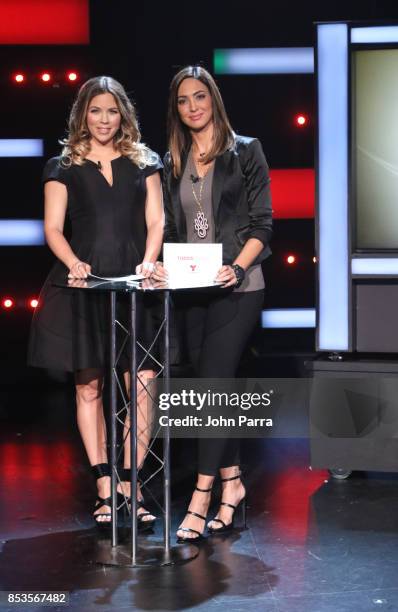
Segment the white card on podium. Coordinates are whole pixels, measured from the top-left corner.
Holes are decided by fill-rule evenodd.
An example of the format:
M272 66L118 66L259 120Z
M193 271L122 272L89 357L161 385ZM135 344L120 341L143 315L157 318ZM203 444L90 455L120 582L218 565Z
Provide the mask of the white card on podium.
M222 265L222 244L208 243L203 244L191 243L165 243L163 246L163 258L164 264L169 276L169 287L174 288L204 286L210 286L214 284L214 280L218 272Z

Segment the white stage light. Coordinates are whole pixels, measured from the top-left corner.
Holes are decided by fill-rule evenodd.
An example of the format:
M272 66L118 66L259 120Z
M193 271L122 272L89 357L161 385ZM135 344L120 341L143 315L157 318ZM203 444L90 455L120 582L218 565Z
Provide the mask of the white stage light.
M0 139L0 157L43 157L43 139Z
M317 77L319 122L318 145L318 194L319 251L318 256L319 268L319 307L318 350L348 350L349 346L348 235L348 172L347 168L348 150L347 138L348 120L348 30L346 24L322 24L317 27L318 38L317 42L318 64Z
M352 265L352 274L357 275L379 275L398 274L398 258L354 258L351 263Z
M314 51L312 47L277 48L219 49L214 50L214 70L216 74L279 74L314 73Z
M262 328L315 328L316 324L316 313L315 309L307 308L305 309L267 309L262 312Z
M351 29L351 43L394 43L398 42L398 26L374 26L370 27L355 27Z
M39 220L3 219L0 222L0 246L33 246L42 245L45 243L43 221Z

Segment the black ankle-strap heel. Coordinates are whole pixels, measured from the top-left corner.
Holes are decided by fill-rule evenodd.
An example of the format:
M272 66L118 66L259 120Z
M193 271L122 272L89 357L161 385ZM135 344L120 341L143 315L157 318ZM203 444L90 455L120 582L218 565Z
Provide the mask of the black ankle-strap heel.
M95 522L99 529L104 530L109 530L111 527L111 518L112 516L111 512L101 513L93 514ZM106 463L102 463L91 466L92 472L96 480L97 480L105 476L111 476L111 472L109 464ZM112 497L103 498L98 495L95 504L93 512L95 512L103 506L107 506L111 508L112 502ZM118 513L125 505L124 497L121 493L117 492L117 499L116 501ZM104 520L98 520L99 516L107 518Z
M234 524L235 514L239 507L241 510L241 516L243 528L246 529L247 525L247 498L246 493L237 506L234 505L227 502L220 502L220 506L225 506L233 509L231 522L227 524L222 520L217 518L213 518L211 522L218 522L222 526L217 528L208 526L208 530L210 534L217 534L229 532L234 529ZM221 479L221 482L225 482L234 480L238 479L242 480L241 473L235 476Z
M149 519L145 520L144 517L149 516L153 516L150 512L145 509L145 504L143 499L141 500L137 500L137 510L142 508L145 512L137 513L137 527L139 531L145 531L153 528L153 526L157 519L156 517ZM119 470L120 476L120 481L131 482L131 472L130 468L122 468ZM131 496L125 498L126 502L127 514L129 517L131 510Z
M192 528L186 527L179 527L178 531L182 531L186 533L193 533L197 535L194 537L185 537L177 536L177 543L185 543L189 542L192 543L196 543L202 540L204 540L203 533L196 530ZM206 522L206 517L197 513L193 511L187 510L186 514L192 515ZM212 488L208 489L202 489L196 486L195 489L197 491L207 493L211 492Z
M110 529L111 523L111 512L101 513L94 514L95 512L104 506L111 507L112 502L111 497L103 498L98 495L95 504L93 512L93 516L95 521L98 528L103 530ZM97 480L105 476L110 476L110 468L108 463L104 463L91 466L92 472L96 480ZM99 520L98 517L106 517L105 520Z

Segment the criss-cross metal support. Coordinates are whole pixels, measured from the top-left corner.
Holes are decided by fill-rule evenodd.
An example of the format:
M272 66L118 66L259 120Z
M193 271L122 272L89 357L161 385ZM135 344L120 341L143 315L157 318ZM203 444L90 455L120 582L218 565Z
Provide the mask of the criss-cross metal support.
M139 479L138 475L140 466L137 465L137 449L140 442L138 429L139 393L145 394L147 403L147 412L151 413L156 399L153 386L139 376L140 369L148 357L157 368L155 378L163 376L164 391L169 393L170 367L169 346L170 290L162 291L163 303L163 318L149 347L145 347L137 341L137 296L140 289L130 289L130 316L129 329L125 328L116 318L116 303L118 291L110 291L110 452L111 474L112 516L111 540L99 543L97 562L106 565L120 565L136 567L143 567L153 565L168 565L185 562L197 556L198 548L188 543L174 547L171 546L171 489L170 466L170 438L168 426L162 428L163 437L162 456L156 453L153 448L160 428L149 439L149 432L145 432L148 442L145 450L144 461L149 456L157 462L157 468L145 479ZM139 533L137 516L138 506L137 491L139 486L151 495L151 500L155 503L163 518L163 541L154 541ZM128 516L128 526L131 531L131 542L119 541L118 506L118 484L121 490L122 479L119 467L123 461L124 446L128 438L130 442L130 476L131 488L130 499L125 494L122 506ZM130 399L118 371L118 361L128 342L130 357ZM163 470L163 506L150 491L149 483ZM163 363L156 358L156 346L163 336ZM123 427L123 443L118 447L117 439L118 425ZM117 330L125 333L120 347L117 346ZM137 363L137 345L144 352L141 362ZM120 396L122 406L117 405ZM149 418L148 429L153 420Z

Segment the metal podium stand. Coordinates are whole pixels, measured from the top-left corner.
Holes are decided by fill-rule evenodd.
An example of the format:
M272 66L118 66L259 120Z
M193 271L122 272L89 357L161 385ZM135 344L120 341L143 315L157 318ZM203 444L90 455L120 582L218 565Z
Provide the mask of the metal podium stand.
M137 295L146 291L157 292L163 299L163 319L150 347L142 347L148 356L162 333L164 347L163 364L159 362L160 372L164 378L165 392L169 391L170 368L169 345L170 293L179 292L207 290L220 291L219 286L172 289L163 284L146 280L139 284L92 280L79 280L57 286L70 290L78 290L105 293L109 295L110 305L110 331L109 335L110 363L110 450L112 515L110 540L99 540L95 562L105 565L138 567L170 565L186 562L198 556L198 547L188 543L171 547L170 445L169 427L163 427L163 458L159 460L163 470L163 541L148 540L140 542L138 536L137 505L137 374L139 367L137 360ZM119 417L117 395L121 388L117 370L117 364L120 353L117 349L117 327L122 325L117 321L116 312L117 295L129 294L130 314L129 329L122 329L126 334L125 341L129 341L130 364L130 401L122 395L125 409L129 411L130 419L131 487L131 509L129 516L131 531L131 539L129 543L119 543L117 503L117 484L121 481L118 470L117 429Z

